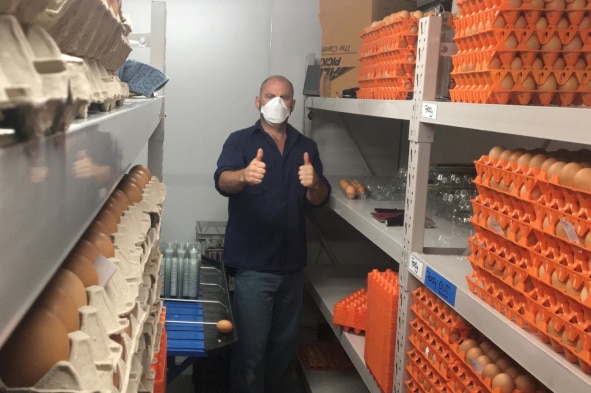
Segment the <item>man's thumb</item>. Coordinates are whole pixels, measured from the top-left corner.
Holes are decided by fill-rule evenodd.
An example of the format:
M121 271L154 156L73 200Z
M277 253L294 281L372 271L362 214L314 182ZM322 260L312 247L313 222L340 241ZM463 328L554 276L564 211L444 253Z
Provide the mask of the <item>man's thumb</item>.
M308 152L304 152L304 156L303 157L304 161L304 165L306 165L310 164L309 155L309 153Z
M263 157L263 149L261 148L259 148L257 152L257 154L255 158L259 161L261 161Z

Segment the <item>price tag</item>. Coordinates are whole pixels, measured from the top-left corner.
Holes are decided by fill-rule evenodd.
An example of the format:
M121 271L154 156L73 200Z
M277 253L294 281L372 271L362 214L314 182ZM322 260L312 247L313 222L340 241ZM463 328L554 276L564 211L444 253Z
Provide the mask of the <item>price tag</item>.
M410 271L416 276L420 279L422 279L423 269L423 263L418 260L412 256L411 256L409 260L408 267L409 271Z
M437 117L437 105L435 104L423 103L422 112L422 117L427 118L436 119Z
M456 287L429 267L427 267L425 273L425 277L424 284L429 288L452 306L455 306Z

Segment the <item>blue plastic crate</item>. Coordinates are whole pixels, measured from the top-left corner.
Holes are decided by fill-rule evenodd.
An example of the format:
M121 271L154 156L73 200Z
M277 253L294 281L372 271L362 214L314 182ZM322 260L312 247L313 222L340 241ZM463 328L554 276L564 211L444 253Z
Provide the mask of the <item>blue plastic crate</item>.
M167 333L167 351L169 356L207 357L205 347L205 332L204 325L196 322L204 322L204 317L202 304L198 302L167 300L164 303L167 311L165 324Z

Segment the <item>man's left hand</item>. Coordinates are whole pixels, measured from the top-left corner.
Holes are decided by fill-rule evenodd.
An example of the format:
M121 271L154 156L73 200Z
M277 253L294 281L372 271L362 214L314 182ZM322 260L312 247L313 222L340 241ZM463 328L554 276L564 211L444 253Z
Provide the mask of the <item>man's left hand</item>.
M313 189L317 186L318 181L313 165L310 163L309 154L308 152L305 152L303 158L304 160L304 164L300 166L298 176L299 174L299 179L302 186Z

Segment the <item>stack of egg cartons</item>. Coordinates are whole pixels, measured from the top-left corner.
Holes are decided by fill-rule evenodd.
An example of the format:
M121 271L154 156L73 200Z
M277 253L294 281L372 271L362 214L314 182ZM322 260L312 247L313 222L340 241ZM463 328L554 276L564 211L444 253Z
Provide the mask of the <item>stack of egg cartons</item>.
M587 161L591 155L588 149L577 151L558 150L553 152L540 150L505 149L498 146L475 162L477 173L475 180L479 195L473 201L474 214L472 221L476 233L470 240L471 254L468 258L475 271L467 278L471 291L521 327L534 333L573 363L578 364L584 372L591 373L591 270L591 164Z
M461 14L454 19L455 34L454 39L458 47L458 53L454 55L452 76L455 86L450 92L452 101L458 102L533 105L557 105L562 106L591 104L591 75L589 66L591 62L590 7L587 0L459 0L457 4Z
M418 34L418 21L424 14L420 11L411 12L407 11L400 11L387 16L382 20L373 23L361 32L362 44L360 50L359 90L357 94L357 98L395 100L406 99L413 90L416 58L416 46Z

